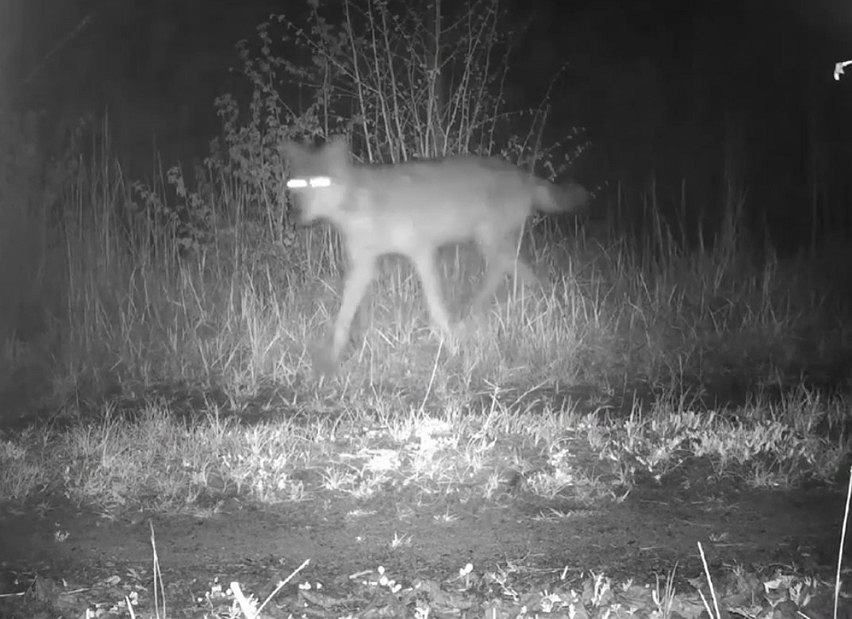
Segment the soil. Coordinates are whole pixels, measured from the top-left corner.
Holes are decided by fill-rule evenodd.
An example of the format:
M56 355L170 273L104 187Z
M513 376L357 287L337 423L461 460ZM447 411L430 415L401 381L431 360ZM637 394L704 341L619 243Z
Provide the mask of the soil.
M0 519L0 549L7 582L17 576L21 587L29 573L59 582L91 583L134 578L149 592L151 588L151 523L170 607L184 609L173 617L200 611L212 581L235 582L263 598L306 559L311 561L294 582L322 582L328 594L348 588L348 575L382 567L399 582L411 582L418 578L445 581L470 562L475 570L511 573L515 585L545 586L564 580L578 579L592 571L615 578L654 581L655 574L664 578L676 565L680 580L702 575L696 542L702 542L713 574L735 566L765 569L774 565L829 576L835 563L843 512L843 496L819 490L788 492L718 490L710 493L699 485L691 489L648 485L633 492L626 500L591 510L516 494L496 501L459 503L439 498L428 504L399 492L366 501L331 495L311 501L258 508L232 500L212 517L169 517L135 514L113 520L61 506L42 514L5 511ZM403 536L409 543L392 548L392 540ZM62 542L56 532L68 533Z
M154 608L152 529L170 617L199 616L216 609L210 588L235 581L262 600L306 560L310 561L264 610L268 616L285 617L305 611L306 600L318 601L296 585L322 583L325 597L343 603L326 609L312 605L311 616L340 616L376 603L352 593L358 574L383 572L408 588L420 581L453 585L468 562L476 574L494 573L490 588L475 592L482 599L505 597L514 591L553 590L601 573L614 580L653 583L676 571L676 588L689 589L704 574L697 544L701 542L714 579L738 571L769 576L775 572L815 575L832 582L843 521L845 493L821 487L792 490L755 490L738 483L709 483L710 473L698 463L682 467L662 482L645 478L623 499L590 507L562 498L548 500L526 493L522 483L508 483L494 500L427 494L398 486L366 500L328 491L312 495L312 500L268 506L227 498L203 516L172 516L131 512L108 516L81 510L51 496L40 505L26 509L0 504L0 594L29 591L30 602L22 612L13 598L0 597L0 617L30 617L43 599L46 616L80 616L86 607L116 611L102 616L128 616L114 605L132 592L139 595L139 608L150 614ZM410 605L380 612L360 616L399 616L410 614ZM453 601L450 615L466 614Z

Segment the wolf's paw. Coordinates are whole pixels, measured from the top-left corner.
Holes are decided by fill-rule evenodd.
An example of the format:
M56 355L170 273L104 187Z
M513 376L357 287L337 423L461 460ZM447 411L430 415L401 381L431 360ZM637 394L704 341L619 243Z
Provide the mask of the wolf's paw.
M338 360L333 353L331 347L325 344L314 343L309 350L312 362L312 367L315 378L333 377L337 372L339 365Z
M451 355L456 355L460 352L462 342L467 338L467 328L464 322L455 322L448 332L442 332L441 335L445 347Z
M458 355L460 348L460 344L459 339L454 333L449 335L443 336L443 345L446 350L453 356Z

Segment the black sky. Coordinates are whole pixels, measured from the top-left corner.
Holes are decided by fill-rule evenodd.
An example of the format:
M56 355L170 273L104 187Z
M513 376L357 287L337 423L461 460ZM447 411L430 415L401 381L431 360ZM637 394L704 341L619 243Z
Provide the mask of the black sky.
M695 178L695 187L710 194L718 184L723 153L736 154L751 191L764 201L796 202L807 198L807 168L819 141L836 201L852 197L842 161L852 161L852 78L836 83L832 78L833 63L852 57L852 0L658 0L506 0L504 5L520 22L530 21L529 31L516 51L512 87L517 100L537 104L559 66L568 66L553 95L552 133L557 137L577 125L585 126L596 147L577 170L590 184L614 178L640 186L653 174L664 179ZM234 87L228 67L237 65L234 42L253 35L254 27L271 12L304 10L304 3L239 0L2 0L0 15L0 67L5 101L63 115L109 110L116 145L122 155L150 162L152 145L166 158L203 156L207 141L217 130L212 98Z

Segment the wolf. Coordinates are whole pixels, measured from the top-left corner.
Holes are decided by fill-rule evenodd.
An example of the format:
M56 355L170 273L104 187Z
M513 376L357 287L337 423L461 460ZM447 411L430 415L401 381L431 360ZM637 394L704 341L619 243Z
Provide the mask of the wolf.
M409 258L418 273L433 327L450 339L453 334L450 315L442 298L436 263L437 250L444 245L474 241L486 261L486 275L473 305L482 305L495 293L503 278L515 270L522 279L535 279L529 266L516 257L516 244L528 217L536 210L555 214L583 210L589 199L588 191L576 182L558 186L499 159L472 155L416 160L398 164L368 165L352 163L347 142L341 138L334 138L317 148L288 141L283 148L289 174L287 185L301 224L308 225L322 219L332 224L341 236L348 260L340 308L332 327L330 345L317 362L321 373L333 372L349 339L351 325L360 304L375 275L377 261L382 255L397 254Z

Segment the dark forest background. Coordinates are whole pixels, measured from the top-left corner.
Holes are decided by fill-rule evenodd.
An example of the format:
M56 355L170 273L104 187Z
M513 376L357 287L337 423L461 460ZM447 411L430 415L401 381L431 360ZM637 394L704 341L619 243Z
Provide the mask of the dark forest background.
M760 0L709 2L631 0L509 1L505 6L527 30L515 53L507 93L518 108L537 105L551 86L550 132L557 136L582 126L591 147L577 165L576 176L588 185L626 192L644 192L653 182L659 200L679 203L685 191L691 210L716 209L733 174L747 193L747 215L753 229L767 231L778 248L792 248L850 228L852 137L852 79L833 81L833 63L852 57L852 3L842 0ZM62 139L68 127L85 115L108 118L113 144L131 176L146 176L155 168L154 153L167 163L202 158L219 127L213 104L216 95L245 87L231 67L238 66L233 44L254 35L254 27L271 13L295 15L305 11L305 3L238 0L3 0L0 12L0 70L4 106L41 113L40 137L49 145Z
M437 380L465 399L486 384L564 384L698 386L710 393L745 394L755 385L849 385L852 215L852 74L835 81L835 64L852 58L852 3L848 0L648 1L440 0L413 5L403 0L226 0L0 0L0 343L0 402L11 418L19 410L55 410L58 405L178 384L220 389L231 401L283 385L285 393L312 375L346 266L340 239L327 225L301 230L286 193L285 139L320 140L340 131L351 136L353 156L375 161L467 150L498 155L557 181L571 174L594 193L584 217L534 218L518 249L554 281L551 294L511 296L493 312L471 318L477 329L461 355L450 355ZM363 332L344 363L346 382L372 386L376 377L422 402L443 348L427 332L417 277L390 259L372 289ZM478 252L443 252L448 302L464 316L482 267ZM451 58L434 72L433 58Z

